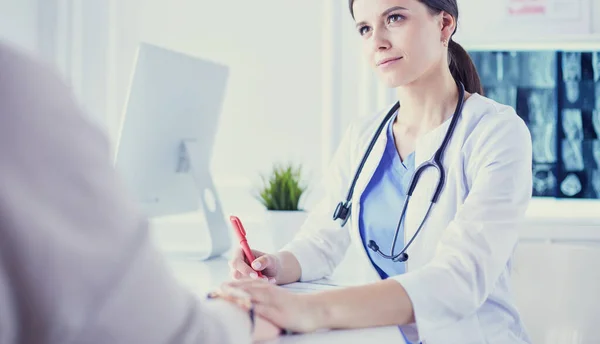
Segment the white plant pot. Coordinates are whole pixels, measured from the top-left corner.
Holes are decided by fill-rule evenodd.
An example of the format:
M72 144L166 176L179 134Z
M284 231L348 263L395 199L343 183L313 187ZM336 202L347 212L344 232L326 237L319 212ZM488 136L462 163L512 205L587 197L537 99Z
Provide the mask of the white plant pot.
M308 216L308 212L304 211L272 211L270 210L266 212L265 225L265 229L271 240L273 252L279 250L293 239L298 232Z

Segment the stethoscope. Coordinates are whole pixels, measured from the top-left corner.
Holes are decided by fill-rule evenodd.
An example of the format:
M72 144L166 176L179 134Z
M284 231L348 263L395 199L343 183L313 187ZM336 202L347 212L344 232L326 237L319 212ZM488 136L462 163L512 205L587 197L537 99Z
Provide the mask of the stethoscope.
M464 86L461 82L457 82L459 90L459 96L458 103L448 129L442 143L432 158L421 164L415 171L410 181L406 199L405 199L399 221L395 232L390 255L384 254L374 240L370 240L368 244L369 248L384 258L389 259L395 262L404 262L408 260L407 250L419 233L428 217L433 204L437 202L445 183L445 171L442 164L443 156L446 148L452 136L459 118L461 114L464 100ZM407 244L400 253L393 255L401 224L405 216L408 203L418 182L419 178L424 171L431 166L438 171L439 177L437 185L427 211L417 230ZM345 201L339 203L334 211L333 216L333 221L342 220L341 224L342 228L348 220L351 212L351 201L356 183L365 164L379 136L392 116L398 111L400 105L397 101L387 114L379 126L366 151L354 176Z

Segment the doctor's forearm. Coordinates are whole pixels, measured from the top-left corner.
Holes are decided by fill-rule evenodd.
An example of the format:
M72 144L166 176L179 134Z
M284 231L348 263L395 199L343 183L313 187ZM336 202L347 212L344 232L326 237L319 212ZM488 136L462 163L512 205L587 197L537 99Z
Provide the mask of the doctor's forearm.
M301 268L300 264L298 260L291 252L285 251L280 251L277 255L280 265L280 271L277 283L280 284L286 284L296 282L300 279L301 275Z
M414 322L414 313L411 301L401 284L393 280L387 280L365 286L361 286L329 291L311 295L317 308L319 328L335 329L346 328L359 328L409 324Z

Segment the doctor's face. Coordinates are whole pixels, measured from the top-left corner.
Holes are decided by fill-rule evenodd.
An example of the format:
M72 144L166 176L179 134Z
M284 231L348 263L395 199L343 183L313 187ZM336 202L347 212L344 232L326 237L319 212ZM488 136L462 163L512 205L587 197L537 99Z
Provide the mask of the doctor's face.
M436 69L442 63L447 64L447 53L442 41L452 34L455 26L453 17L442 11L438 15L433 14L426 5L417 0L355 0L353 4L354 18L357 24L356 29L362 40L366 60L375 70L377 74L386 85L393 88L409 84L428 72Z

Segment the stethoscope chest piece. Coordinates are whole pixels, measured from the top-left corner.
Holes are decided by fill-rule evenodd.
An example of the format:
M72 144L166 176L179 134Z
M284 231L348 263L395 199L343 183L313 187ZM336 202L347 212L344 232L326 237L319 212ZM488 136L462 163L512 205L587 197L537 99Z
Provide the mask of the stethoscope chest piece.
M341 224L342 228L345 225L349 218L351 206L350 206L349 202L345 201L346 202L339 202L335 210L333 215L333 219L334 221L338 220L342 220Z

